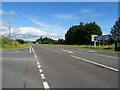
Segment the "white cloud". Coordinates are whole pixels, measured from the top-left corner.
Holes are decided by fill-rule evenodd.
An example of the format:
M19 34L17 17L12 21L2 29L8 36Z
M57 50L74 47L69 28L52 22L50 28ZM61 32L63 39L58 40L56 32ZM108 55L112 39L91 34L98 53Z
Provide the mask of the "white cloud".
M0 10L0 14L16 14L16 12L14 11L7 12L5 11Z
M51 16L63 19L81 19L81 17L79 17L73 14L53 14L55 15L51 15Z
M47 24L43 22L36 20L32 18L29 18L33 23L38 25L38 26L42 28L42 30L46 31L47 32L51 33L51 35L53 35L58 34L56 36L56 38L63 38L63 34L65 33L66 29L58 25ZM54 34L54 33L55 33L56 34Z
M16 14L16 12L15 11L12 11L8 12L8 14Z
M104 16L106 14L97 13L93 13L89 16L95 17Z
M43 37L55 37L58 35L55 33L48 33L41 30L37 28L31 27L21 27L17 29L15 29L11 28L11 37L16 39L19 38L23 38L21 39L29 38L27 39L31 38L34 38L35 39L42 36ZM0 35L8 36L9 31L8 28L9 27L2 27L0 30Z
M4 11L0 10L0 14L8 14Z
M92 9L88 9L84 8L79 10L81 11L79 12L87 13L91 13L92 11Z

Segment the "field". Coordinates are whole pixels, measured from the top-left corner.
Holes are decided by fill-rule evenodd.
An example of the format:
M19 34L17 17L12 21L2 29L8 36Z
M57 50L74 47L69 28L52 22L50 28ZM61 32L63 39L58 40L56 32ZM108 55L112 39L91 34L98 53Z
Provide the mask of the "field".
M95 46L89 45L66 45L52 44L46 44L44 45L49 45L56 46L65 47L78 48L84 49L95 50L99 50L110 51L114 52L115 44L111 45L102 45L94 47Z
M17 49L26 48L30 45L26 43L27 44L20 44L20 43L6 37L2 36L0 36L0 49Z

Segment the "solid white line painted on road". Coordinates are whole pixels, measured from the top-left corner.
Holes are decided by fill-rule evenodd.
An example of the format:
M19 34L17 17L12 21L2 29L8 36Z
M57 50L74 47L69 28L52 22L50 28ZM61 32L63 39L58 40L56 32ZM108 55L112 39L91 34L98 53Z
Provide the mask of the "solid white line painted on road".
M39 72L42 73L44 71L41 69L39 69Z
M73 52L66 50L61 50L68 53L73 53Z
M41 65L38 65L39 70L41 67Z
M35 58L37 59L37 55L34 53Z
M39 74L41 75L41 79L45 79L45 75L43 74Z
M111 56L99 54L93 54L95 55L104 56L114 58L119 58L117 57Z
M33 48L31 47L32 50L34 54L34 56L37 60L37 56Z
M47 82L43 82L43 85L45 89L50 89L50 88Z
M118 72L119 70L111 67L109 66L108 66L94 62L86 59L82 58L72 55L71 56L77 59L79 59L86 62L99 66L112 70Z
M35 53L35 51L34 50L31 46L33 53Z

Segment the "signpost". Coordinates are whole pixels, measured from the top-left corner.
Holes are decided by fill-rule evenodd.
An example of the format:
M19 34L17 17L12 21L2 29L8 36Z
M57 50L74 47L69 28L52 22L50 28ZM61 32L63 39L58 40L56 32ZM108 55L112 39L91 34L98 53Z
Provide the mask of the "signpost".
M96 43L97 41L95 38L99 35L91 35L91 41L94 42L94 47L96 47Z

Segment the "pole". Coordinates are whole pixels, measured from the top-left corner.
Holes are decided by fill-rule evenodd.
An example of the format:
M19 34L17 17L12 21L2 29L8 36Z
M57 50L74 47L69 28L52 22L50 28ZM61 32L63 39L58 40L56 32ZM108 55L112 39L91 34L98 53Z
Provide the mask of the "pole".
M9 20L9 39L11 35L10 34L11 27L10 26L10 17Z
M96 39L94 42L94 47L96 47Z

